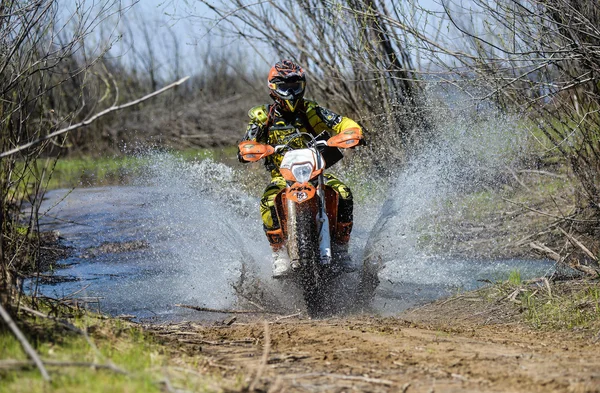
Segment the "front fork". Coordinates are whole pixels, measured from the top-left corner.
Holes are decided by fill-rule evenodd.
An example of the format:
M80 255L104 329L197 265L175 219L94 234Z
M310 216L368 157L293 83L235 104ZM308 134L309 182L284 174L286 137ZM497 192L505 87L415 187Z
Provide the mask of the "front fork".
M331 239L329 221L326 210L326 200L325 191L324 176L321 174L318 179L317 194L319 198L319 210L317 214L317 228L319 235L319 239L320 261L322 265L326 265L330 264L332 259L331 244Z
M303 208L288 198L286 206L287 225L288 229L287 234L288 254L291 261L292 269L297 269L303 256L307 252L311 253L305 247L311 247L311 236L306 237L306 230L315 229L314 222L311 226L308 222L299 221L298 210ZM326 265L330 264L332 259L330 230L329 221L326 210L325 186L322 174L318 179L317 191L318 205L318 209L316 215L316 230L318 234L319 250L319 260L322 265Z

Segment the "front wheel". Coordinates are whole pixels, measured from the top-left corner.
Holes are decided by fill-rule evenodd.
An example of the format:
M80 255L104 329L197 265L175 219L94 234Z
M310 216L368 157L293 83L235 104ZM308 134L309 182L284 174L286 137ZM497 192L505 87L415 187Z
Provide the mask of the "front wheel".
M332 283L336 275L331 271L330 267L325 267L321 265L317 257L312 261L306 261L305 268L302 277L302 284L304 293L304 297L309 317L314 318L327 316L333 312L332 291Z
M317 267L313 261L305 261L305 267L302 276L302 284L305 303L309 317L313 318L323 316L324 312L326 311L325 306L324 286L322 284Z
M322 267L320 261L319 235L316 217L318 209L317 200L313 200L299 205L289 200L287 206L287 243L288 253L292 261L297 261L300 269L300 282L309 317L321 317L327 312L328 308L326 304L328 287L331 279L329 269Z

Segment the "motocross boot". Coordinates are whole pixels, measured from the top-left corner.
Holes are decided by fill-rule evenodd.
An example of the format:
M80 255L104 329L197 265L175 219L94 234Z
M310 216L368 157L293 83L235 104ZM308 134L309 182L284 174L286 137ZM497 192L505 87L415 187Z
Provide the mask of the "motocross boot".
M291 271L291 265L290 260L285 247L280 247L278 248L273 248L272 255L273 259L273 263L272 278L282 278L288 276Z
M332 252L336 269L342 273L349 273L357 270L353 264L349 251L349 247L350 233L352 229L352 222L348 223L338 223L336 227L336 232L335 239L332 245Z
M273 262L272 269L272 278L282 278L287 276L291 271L291 263L286 249L284 246L281 228L273 230L267 230L266 233L272 249L272 258Z

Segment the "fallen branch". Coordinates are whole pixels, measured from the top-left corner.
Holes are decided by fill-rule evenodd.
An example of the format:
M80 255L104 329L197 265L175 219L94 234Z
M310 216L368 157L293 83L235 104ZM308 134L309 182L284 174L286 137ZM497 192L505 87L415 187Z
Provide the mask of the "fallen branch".
M263 373L268 361L268 357L270 349L270 331L268 322L264 320L264 339L265 341L260 365L258 369L255 377L252 383L249 388L250 393L251 392L255 391L257 383L258 383Z
M44 362L47 366L58 367L83 367L99 369L107 369L120 374L126 375L130 374L128 372L111 364L101 364L89 362L81 362L61 361L45 360ZM19 369L32 367L36 365L34 361L30 360L9 360L0 360L0 369Z
M72 331L83 334L83 331L75 326L69 322L50 315L45 314L36 310L29 308L23 305L20 305L19 309L32 315L35 316L51 320L62 325Z
M309 373L305 374L295 374L285 375L281 378L290 379L302 378L315 377L324 377L336 379L356 381L360 381L369 383L386 385L391 386L395 384L393 381L389 380L373 378L361 376L355 376L339 374L319 373Z
M238 310L216 309L210 308L190 305L180 304L175 304L176 308L177 307L192 309L197 311L210 312L218 313L247 314L278 314L278 313L265 310Z
M291 318L296 317L302 315L302 312L298 312L298 313L282 316L275 319L275 322L278 322L282 320Z
M576 219L570 217L560 216L543 212L539 210L531 208L523 203L514 201L506 198L505 197L501 197L504 201L521 207L532 212L549 217L567 221L583 223L597 223L597 220Z
M251 339L243 340L221 341L219 342L200 339L195 339L176 339L178 342L188 344L202 344L218 346L231 346L235 345L254 344L255 340Z
M32 360L33 364L39 369L42 376L45 381L50 381L50 377L37 353L29 343L23 334L19 329L14 321L5 309L1 303L0 306L0 314L5 322L13 332L16 337L23 347L25 351Z
M546 277L543 277L543 281L545 285L548 292L548 296L551 300L552 298L552 294L551 287L549 281Z
M114 105L79 123L74 124L68 127L58 130L43 137L0 154L0 158L3 158L37 145L45 141L68 132L88 125L100 118L112 112L124 109L138 104L146 100L162 93L185 82L190 77L188 76L136 100L120 105Z
M568 233L560 227L558 227L561 232L568 238L571 243L577 246L593 260L597 262L598 258L587 248L576 238L572 235Z
M531 192L531 189L518 177L516 172L511 168L508 166L506 166L506 169L510 172L513 177L526 191Z
M593 277L598 277L600 276L600 272L597 270L591 267L586 266L579 263L575 263L577 264L573 264L569 265L569 266L586 274Z
M528 245L532 248L542 252L546 253L548 257L556 261L556 262L560 262L562 259L560 255L560 254L546 246L538 242L532 242Z

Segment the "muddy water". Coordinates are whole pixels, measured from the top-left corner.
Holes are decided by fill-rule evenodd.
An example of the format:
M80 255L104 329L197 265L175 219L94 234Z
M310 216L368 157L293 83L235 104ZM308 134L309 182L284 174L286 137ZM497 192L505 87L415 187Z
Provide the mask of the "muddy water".
M270 279L270 251L263 233L257 209L258 196L240 193L232 168L212 161L188 163L166 156L159 156L148 170L147 176L131 186L58 190L48 193L41 210L46 213L41 220L43 229L58 231L66 245L73 247L74 253L44 280L28 282L28 287L47 296L77 298L91 308L114 315L127 314L143 320L170 320L223 318L223 314L203 313L175 306L181 304L220 309L248 307L249 301L280 313L293 313L304 308L299 288ZM510 271L519 270L523 278L544 275L553 269L550 263L535 261L481 261L451 260L420 254L402 245L407 243L406 228L382 225L380 221L393 222L406 215L368 203L357 203L351 253L358 267L366 253L372 255L384 238L387 243L382 246L383 263L378 273L381 282L375 293L370 312L389 315L418 304L463 290L478 287L486 280L506 279ZM337 282L340 312L353 312L353 298L359 274L354 272ZM240 287L241 277L243 290L234 290L234 286Z

